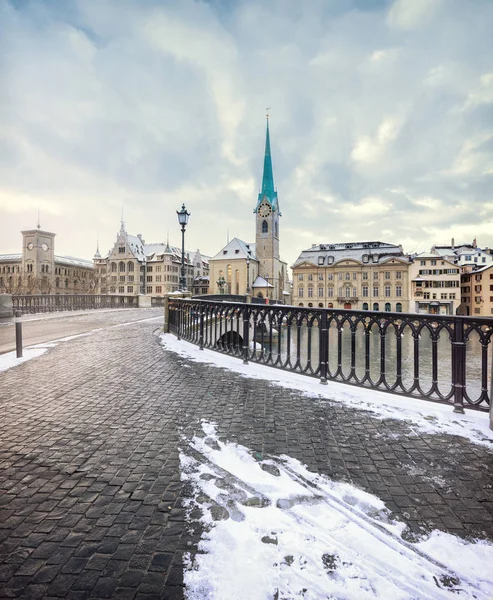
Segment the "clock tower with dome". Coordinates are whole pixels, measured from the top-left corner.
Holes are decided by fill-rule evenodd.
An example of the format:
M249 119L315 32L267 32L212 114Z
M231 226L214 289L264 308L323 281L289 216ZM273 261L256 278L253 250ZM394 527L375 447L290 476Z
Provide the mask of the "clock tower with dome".
M257 202L254 212L256 216L256 257L259 262L259 276L265 279L268 285L267 295L272 298L282 300L285 283L286 265L280 260L279 239L280 228L279 223L281 214L279 208L278 196L274 186L270 141L269 122L267 117L266 137L262 183Z

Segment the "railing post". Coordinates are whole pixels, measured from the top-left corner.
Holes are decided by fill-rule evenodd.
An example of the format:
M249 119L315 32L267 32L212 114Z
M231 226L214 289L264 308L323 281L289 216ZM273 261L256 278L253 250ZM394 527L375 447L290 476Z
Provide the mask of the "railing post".
M21 317L22 314L20 310L16 310L14 320L15 324L16 344L16 357L20 359L23 355L22 330L22 326Z
M452 381L454 389L454 413L464 413L464 409L463 405L464 399L465 377L466 345L464 335L463 321L459 318L454 318L454 338L452 342Z
M200 305L200 313L199 334L199 348L200 350L204 350L203 344L204 342L204 309L203 305Z
M163 332L168 334L169 330L169 296L167 295L165 296L164 297L164 317Z
M327 385L328 361L328 323L327 314L326 310L322 310L320 326L319 345L319 353L320 375L320 383Z
M177 338L178 342L181 339L180 334L181 319L182 313L182 303L180 302L181 303L177 303L176 317L177 325Z
M491 350L491 356L490 389L490 429L492 429L493 431L493 338L490 338Z
M248 365L249 347L249 310L247 306L244 306L243 311L243 363Z

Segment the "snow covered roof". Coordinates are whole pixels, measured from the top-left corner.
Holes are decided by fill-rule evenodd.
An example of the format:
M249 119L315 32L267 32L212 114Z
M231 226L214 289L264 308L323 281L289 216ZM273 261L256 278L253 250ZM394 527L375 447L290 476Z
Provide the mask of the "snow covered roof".
M54 259L56 265L62 265L74 267L81 267L89 269L93 269L94 267L92 261L85 259L78 258L69 256L59 256L55 255Z
M238 238L233 238L222 250L209 260L221 260L226 259L230 260L241 259L245 260L247 258L252 260L256 260L255 251L255 243L248 243Z
M257 277L252 285L252 287L257 288L265 288L265 287L269 288L273 288L274 286L266 281L263 277L259 276L257 276Z
M390 258L400 258L401 260L408 261L407 257L403 254L402 247L377 241L369 242L352 242L332 244L322 244L314 245L310 248L301 252L294 265L295 267L305 262L324 265L333 264L342 260L346 260L350 259L362 262L365 255L368 257L367 263L378 263Z
M22 259L22 254L4 254L0 255L0 263L3 262L14 262L21 261Z

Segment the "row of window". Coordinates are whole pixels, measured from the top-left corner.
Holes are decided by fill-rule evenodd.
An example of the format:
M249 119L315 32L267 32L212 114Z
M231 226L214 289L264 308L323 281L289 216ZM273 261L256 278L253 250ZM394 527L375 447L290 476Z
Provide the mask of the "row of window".
M362 262L365 263L373 262L374 263L378 263L380 255L376 254L369 255L364 253L362 256ZM334 256L328 255L330 256L318 256L318 264L322 266L325 264L330 265L334 263Z
M357 288L346 286L338 288L338 296L348 298L353 297L357 297ZM383 295L386 297L392 297L392 286L388 285L383 287ZM361 293L362 297L369 297L370 287L364 284L361 288ZM395 285L395 297L402 297L402 285ZM380 296L380 286L372 286L372 296L376 297ZM329 286L327 289L327 297L334 297L335 288ZM311 286L307 286L307 297L314 297L314 288ZM304 297L305 290L304 287L298 287L298 297ZM320 286L317 289L318 293L318 297L324 297L324 287Z
M457 275L460 273L460 269L451 268L447 268L449 269L420 269L419 271L419 275L441 275L446 274L453 275Z
M358 280L358 272L341 272L337 273L327 273L327 280L333 280L335 274L338 280L353 281ZM373 279L377 281L382 273L385 280L392 280L392 273L394 273L396 280L402 280L402 271L373 271ZM312 272L306 275L306 281L313 281L317 279L320 281L324 281L324 273L313 274ZM369 273L366 271L362 273L362 280L369 280ZM298 277L298 281L305 281L305 274L299 272Z
M388 312L392 312L392 306L390 302L386 302L383 307L384 311ZM396 312L402 312L402 303L396 302L394 310ZM376 301L372 306L371 310L376 311L380 311L380 304ZM370 309L370 304L365 301L362 305L362 310L366 311ZM327 304L327 308L334 308L332 301ZM306 305L311 308L313 307L313 303L310 302ZM351 305L349 304L344 306L345 309L350 309ZM323 303L319 303L318 306L320 308L324 308ZM298 304L301 308L305 305L301 302Z

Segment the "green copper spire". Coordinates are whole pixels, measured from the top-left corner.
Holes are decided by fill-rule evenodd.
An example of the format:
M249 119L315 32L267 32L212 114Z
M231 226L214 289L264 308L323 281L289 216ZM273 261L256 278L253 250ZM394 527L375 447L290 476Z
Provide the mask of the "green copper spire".
M266 137L263 173L261 190L258 197L257 208L265 197L268 200L274 209L276 209L278 205L277 192L275 191L273 173L270 143L270 137L268 116L267 115Z

